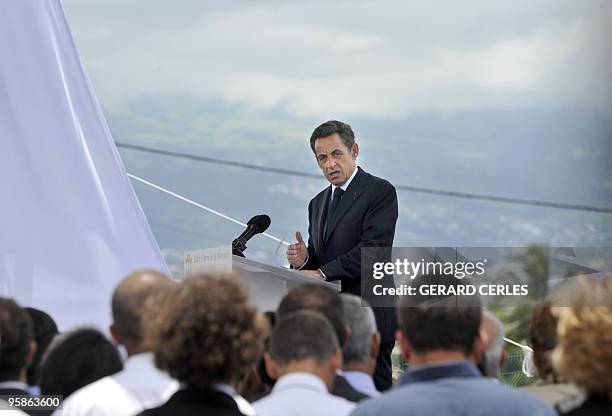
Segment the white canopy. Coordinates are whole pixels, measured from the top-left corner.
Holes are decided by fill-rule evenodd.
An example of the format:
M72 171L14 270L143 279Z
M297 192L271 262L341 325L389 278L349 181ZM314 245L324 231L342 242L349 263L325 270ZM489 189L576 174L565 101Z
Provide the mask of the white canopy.
M80 59L59 0L7 0L2 2L0 17L0 193L0 296L13 297L23 306L37 307L51 314L63 330L78 324L92 324L104 327L110 323L110 298L113 288L122 277L137 268L150 267L167 273L167 268L123 166L100 107Z

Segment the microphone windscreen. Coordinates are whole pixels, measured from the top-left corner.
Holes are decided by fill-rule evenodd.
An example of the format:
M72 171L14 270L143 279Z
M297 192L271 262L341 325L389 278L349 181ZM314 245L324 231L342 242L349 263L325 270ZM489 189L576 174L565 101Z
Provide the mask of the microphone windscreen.
M258 215L249 220L248 225L252 225L257 231L259 233L261 233L267 230L271 223L271 218L267 215Z

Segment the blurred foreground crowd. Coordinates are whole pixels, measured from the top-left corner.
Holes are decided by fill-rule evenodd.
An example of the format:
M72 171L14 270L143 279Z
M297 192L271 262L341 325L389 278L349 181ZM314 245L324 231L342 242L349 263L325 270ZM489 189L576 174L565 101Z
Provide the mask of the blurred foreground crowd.
M110 328L111 340L95 328L78 328L61 334L51 316L33 308L23 308L11 299L0 298L0 397L58 395L64 398L61 407L54 410L27 410L29 414L80 415L262 415L352 415L359 416L372 415L612 415L612 278L601 280L578 279L561 307L549 302L535 308L530 325L530 341L539 381L525 388L511 388L496 379L505 357L503 324L482 306L477 296L469 300L469 306L457 305L455 298L439 299L434 303L413 297L401 298L397 308L400 329L396 338L408 368L389 391L377 392L372 379L380 340L371 308L355 296L338 293L322 285L310 284L294 288L282 299L276 311L260 314L235 276L207 275L193 276L177 282L154 270L140 270L126 277L116 288L111 300L113 323ZM22 415L5 401L0 401L0 410ZM458 279L439 279L457 285L464 284Z

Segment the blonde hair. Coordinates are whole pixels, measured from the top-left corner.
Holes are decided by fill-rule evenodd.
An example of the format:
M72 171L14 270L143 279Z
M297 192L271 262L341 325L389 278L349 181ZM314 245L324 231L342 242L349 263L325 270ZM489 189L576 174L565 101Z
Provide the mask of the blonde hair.
M572 291L566 307L556 307L552 310L559 318L557 329L558 344L553 353L553 363L558 373L590 393L603 394L612 399L612 336L612 275L604 280L591 279L583 277L577 279L577 284Z

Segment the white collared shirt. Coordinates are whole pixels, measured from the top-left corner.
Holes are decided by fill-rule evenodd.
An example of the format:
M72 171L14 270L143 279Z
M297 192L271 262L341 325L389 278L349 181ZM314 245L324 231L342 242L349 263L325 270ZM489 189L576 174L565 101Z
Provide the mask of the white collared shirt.
M98 380L78 390L69 396L64 402L61 409L56 410L52 415L71 416L99 416L114 415L119 416L136 414L145 409L159 406L169 399L172 394L178 389L179 384L154 366L152 353L142 353L129 357L124 363L124 368L121 372Z
M350 184L356 175L358 171L358 167L356 166L353 173L351 175L345 183L341 186L339 188L346 192L347 189ZM333 191L338 187L332 184L331 185L331 193L330 200L333 200Z
M354 389L358 391L371 397L377 397L381 394L376 388L373 380L371 376L365 372L359 371L341 371L340 373Z
M348 415L355 408L355 404L347 400L330 394L324 382L318 377L310 373L300 372L286 374L279 378L270 394L262 399L256 401L253 405L258 416L341 416Z

